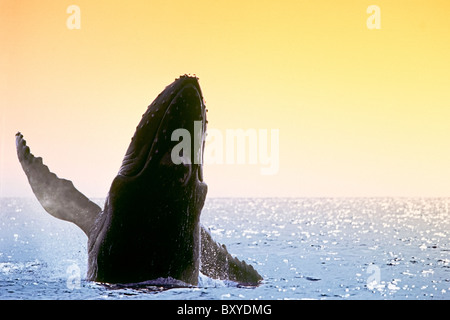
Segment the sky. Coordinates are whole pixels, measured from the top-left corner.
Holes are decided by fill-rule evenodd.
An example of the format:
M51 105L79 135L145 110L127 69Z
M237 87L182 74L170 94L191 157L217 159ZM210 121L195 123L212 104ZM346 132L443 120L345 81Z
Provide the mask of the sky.
M77 0L0 0L0 196L32 196L31 189L17 159L15 148L15 132L22 132L34 155L43 157L45 164L60 177L72 180L77 188L89 197L105 197L142 114L157 95L177 77L183 74L195 74L199 79L208 110L208 125L212 132L226 140L228 131L239 130L254 134L258 140L258 154L252 163L247 154L244 163L205 163L204 175L211 197L246 196L277 197L289 196L300 197L450 197L450 25L448 1L389 0L296 1L210 0L95 1ZM268 163L261 153L263 147L276 165L268 174L262 174ZM222 148L210 140L205 149L217 150ZM229 150L223 140L224 159ZM73 4L80 12L69 10ZM373 5L378 9L374 11L366 10Z

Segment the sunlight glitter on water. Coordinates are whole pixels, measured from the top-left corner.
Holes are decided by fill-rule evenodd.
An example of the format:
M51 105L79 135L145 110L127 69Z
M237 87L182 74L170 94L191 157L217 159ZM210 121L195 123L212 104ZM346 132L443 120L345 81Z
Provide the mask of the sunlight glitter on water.
M0 224L0 299L18 298L73 299L411 299L450 299L450 249L448 233L450 222L448 208L449 199L413 199L399 198L339 199L325 198L295 199L207 199L201 218L203 224L210 228L214 239L225 244L231 253L253 265L265 279L258 288L246 289L231 283L201 277L199 288L176 288L164 291L122 289L114 290L85 281L87 259L85 235L77 227L49 216L34 199L1 199ZM74 264L80 267L81 277L79 289L67 289L67 268Z

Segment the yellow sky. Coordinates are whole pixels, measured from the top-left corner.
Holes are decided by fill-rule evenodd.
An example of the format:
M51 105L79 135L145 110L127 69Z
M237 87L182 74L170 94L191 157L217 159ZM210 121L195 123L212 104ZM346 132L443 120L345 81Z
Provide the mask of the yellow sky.
M198 75L208 107L209 127L224 131L228 129L279 129L279 172L273 176L260 175L260 165L205 165L205 179L213 196L450 196L450 25L448 1L365 1L268 1L262 0L124 1L0 0L0 144L0 191L2 195L30 195L30 189L15 155L14 134L20 130L36 155L42 156L52 171L69 180L89 196L105 196L143 112L161 90L181 74L189 73ZM380 7L381 29L369 30L365 24L370 15L365 11L370 4ZM70 15L65 9L74 4L80 7L81 30L68 30L66 22Z

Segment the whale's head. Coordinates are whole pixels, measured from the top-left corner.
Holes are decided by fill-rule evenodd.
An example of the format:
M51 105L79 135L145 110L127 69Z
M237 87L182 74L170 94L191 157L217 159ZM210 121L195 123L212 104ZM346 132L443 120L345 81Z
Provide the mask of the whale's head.
M160 187L166 186L171 187L184 186L193 180L203 181L202 158L206 128L206 109L197 77L181 76L168 86L159 95L150 105L139 123L119 170L119 175L130 180L151 177L158 180Z
M149 106L138 125L124 158L118 174L111 187L110 194L125 204L127 198L144 202L145 209L152 209L152 203L149 199L155 200L156 194L158 200L165 199L170 207L180 202L185 204L188 197L196 196L195 206L199 208L199 201L203 204L206 194L207 187L203 180L203 154L206 131L206 109L199 83L198 78L185 75L177 79L163 90ZM129 192L133 192L136 196L131 196Z
M138 282L163 277L171 277L193 284L197 284L199 265L199 249L200 245L199 224L200 213L206 197L207 187L203 180L203 152L206 127L206 109L197 77L182 76L164 89L148 108L138 125L118 173L111 186L106 202L101 224L94 232L96 244L90 245L90 250L99 250L96 280L108 279L109 282ZM110 264L115 264L117 268L108 268ZM107 274L122 269L116 274Z

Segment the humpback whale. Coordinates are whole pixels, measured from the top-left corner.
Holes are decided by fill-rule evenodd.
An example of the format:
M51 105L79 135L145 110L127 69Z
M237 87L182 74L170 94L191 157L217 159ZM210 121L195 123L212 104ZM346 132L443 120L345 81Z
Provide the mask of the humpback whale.
M185 75L178 78L163 90L148 107L137 127L117 175L113 180L105 201L103 209L77 190L71 181L60 178L44 164L42 158L33 156L21 132L16 133L17 155L34 194L45 210L54 217L71 222L81 228L88 238L88 263L87 280L111 284L140 283L154 279L166 278L179 280L189 285L198 285L199 272L211 278L229 280L246 285L258 285L262 278L252 266L232 256L225 246L213 240L209 231L200 224L200 216L207 193L207 186L204 182L202 156L205 144L206 121L206 109L198 78ZM178 142L172 140L172 132L177 129L187 129L191 135L197 134L197 143L191 141L191 155L182 155L187 159L176 165L172 159L172 150ZM195 130L199 123L203 130Z

